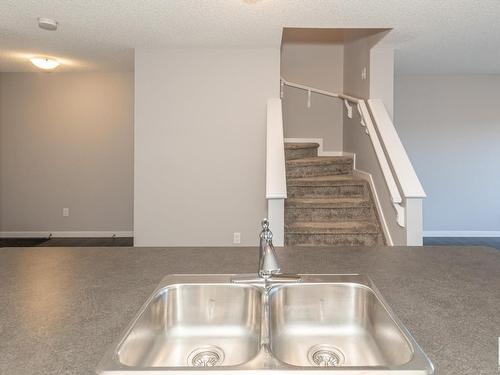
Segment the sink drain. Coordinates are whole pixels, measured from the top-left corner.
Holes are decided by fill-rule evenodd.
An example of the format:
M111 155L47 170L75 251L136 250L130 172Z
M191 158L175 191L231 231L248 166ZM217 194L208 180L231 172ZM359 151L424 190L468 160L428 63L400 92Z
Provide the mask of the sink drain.
M315 366L324 367L335 367L343 365L345 359L344 356L340 350L332 346L328 345L317 345L308 350L308 358L310 363Z
M218 347L214 346L208 346L204 347L201 347L194 350L190 353L187 359L188 366L201 367L211 367L219 365L223 362L224 358L224 354L223 350Z

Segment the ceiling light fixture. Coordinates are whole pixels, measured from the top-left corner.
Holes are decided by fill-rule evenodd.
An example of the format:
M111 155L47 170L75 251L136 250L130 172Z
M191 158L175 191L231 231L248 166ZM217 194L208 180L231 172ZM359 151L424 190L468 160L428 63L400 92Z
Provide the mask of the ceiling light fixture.
M43 70L52 70L56 68L60 65L60 62L55 59L50 58L46 57L35 57L30 59L31 63L37 67Z
M39 17L38 20L38 26L42 29L46 30L53 31L57 30L58 24L59 23L55 20L48 18Z

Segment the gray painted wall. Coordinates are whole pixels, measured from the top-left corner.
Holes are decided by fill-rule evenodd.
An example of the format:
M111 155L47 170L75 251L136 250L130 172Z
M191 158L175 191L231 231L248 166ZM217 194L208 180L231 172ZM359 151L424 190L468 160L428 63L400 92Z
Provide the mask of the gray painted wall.
M136 51L135 68L136 87L135 128L135 244L142 246L223 246L233 245L233 232L241 232L241 245L257 246L260 221L266 214L265 185L266 108L268 98L279 96L279 49L224 49L140 50Z
M312 94L311 108L307 108L307 92L296 88L284 87L283 106L284 135L288 138L324 138L324 149L330 151L342 151L342 119L343 111L342 102L319 94ZM282 45L281 60L281 74L286 80L333 92L343 92L343 44L323 43L286 43Z
M370 82L370 50L371 46L369 37L364 37L353 40L346 41L344 47L344 94L350 95L355 97L364 98L369 98ZM362 78L361 73L364 68L366 68L366 79Z
M442 76L436 75L397 75L395 82L395 125L428 196L424 201L424 231L500 231L500 75L469 75L465 76L453 75Z
M1 73L0 81L0 231L133 231L133 73ZM63 206L70 209L70 217L62 217Z

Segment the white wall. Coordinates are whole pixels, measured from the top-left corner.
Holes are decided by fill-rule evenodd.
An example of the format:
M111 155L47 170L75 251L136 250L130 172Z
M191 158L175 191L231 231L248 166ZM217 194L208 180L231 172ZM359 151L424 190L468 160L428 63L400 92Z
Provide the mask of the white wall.
M59 73L0 73L0 232L96 232L107 231L112 232L133 231L133 73ZM70 217L63 217L62 212L63 207L69 208Z
M135 194L134 217L135 245L144 246L232 246L234 232L241 232L241 245L257 245L260 221L266 214L265 185L266 99L279 96L279 49L200 49L178 50L136 50L135 70Z
M394 80L395 70L394 65L395 57L393 48L389 46L374 46L370 51L370 98L382 100L391 118L393 118L394 108Z
M343 43L284 43L282 47L281 56L281 73L285 79L328 91L341 92L343 88Z
M424 201L424 230L428 232L492 231L500 234L500 83L500 75L397 75L395 86L395 125L426 191L428 197ZM430 233L436 236L447 233Z
M283 101L284 134L286 138L324 138L324 149L330 151L342 151L342 102L320 94L312 94L311 108L307 108L307 92L291 87L285 87ZM333 92L343 92L343 44L325 43L284 43L282 47L281 60L281 74L286 80Z

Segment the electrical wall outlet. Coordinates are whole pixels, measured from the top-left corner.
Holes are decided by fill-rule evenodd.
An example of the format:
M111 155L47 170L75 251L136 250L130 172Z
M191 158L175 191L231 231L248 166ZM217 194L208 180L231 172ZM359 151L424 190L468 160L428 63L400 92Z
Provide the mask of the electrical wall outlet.
M366 80L367 76L367 69L368 68L364 67L361 72L361 78L362 80Z
M69 215L69 208L63 208L63 213L62 211L63 217L68 217Z
M233 243L236 244L240 244L241 242L241 233L239 232L234 232L233 237Z

